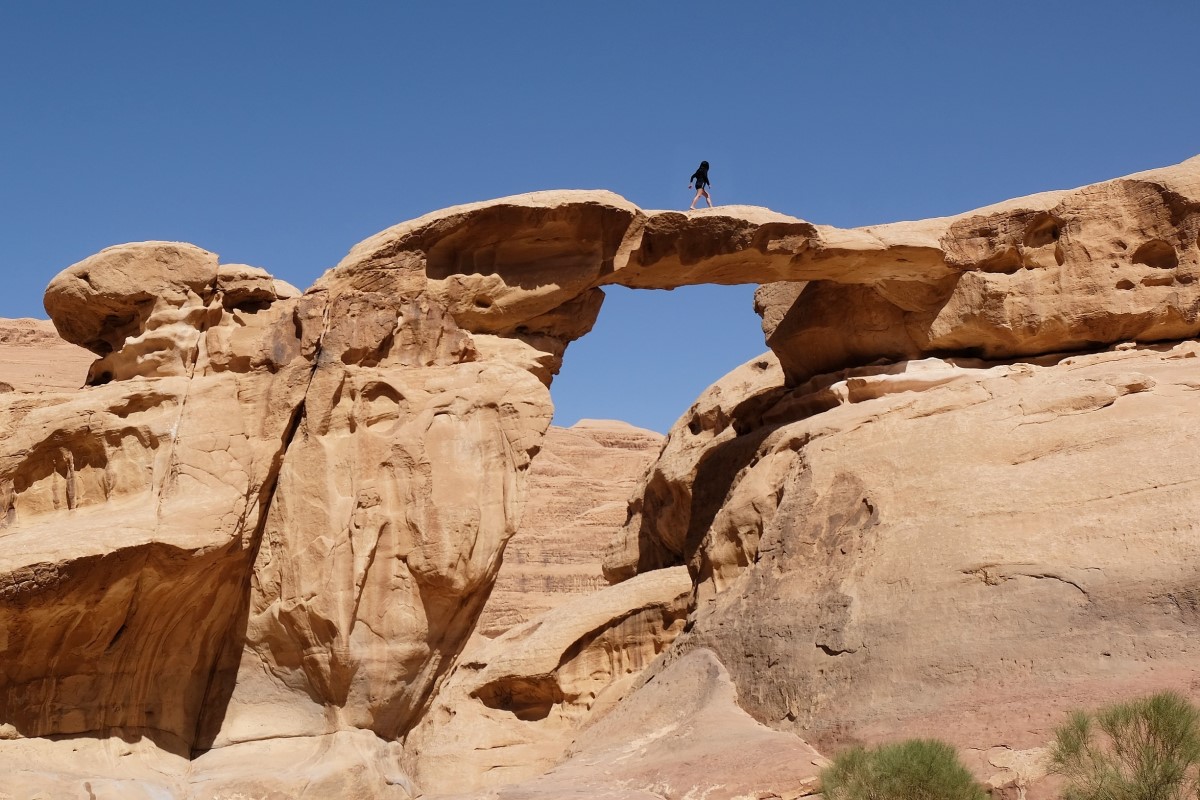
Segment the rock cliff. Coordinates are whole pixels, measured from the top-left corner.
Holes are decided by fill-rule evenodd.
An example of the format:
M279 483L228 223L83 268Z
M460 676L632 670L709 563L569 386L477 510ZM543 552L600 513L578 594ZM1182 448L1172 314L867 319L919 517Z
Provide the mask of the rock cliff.
M705 738L663 739L680 725L731 725L747 744L803 754L793 772L747 775L727 760L728 780L672 783L714 797L754 791L793 797L811 791L815 756L794 734L824 748L933 731L972 751L976 770L997 784L1026 782L1059 708L1162 684L1188 689L1194 676L1195 462L1200 296L1200 157L1178 165L1075 190L1031 196L950 218L841 230L743 206L689 213L644 211L609 192L544 192L442 210L368 238L303 294L254 267L226 264L194 245L156 242L117 246L66 269L47 287L46 307L64 339L97 355L81 392L0 393L0 757L17 786L81 796L415 796L423 786L458 792L521 779L525 797L606 782L584 765L622 761L621 797L657 793L653 770L617 753L624 718L643 760L671 750L705 753ZM608 284L664 289L700 282L765 284L756 297L770 351L712 387L672 430L604 563L614 586L535 617L494 639L469 642L520 522L552 412L548 388L570 342L591 329ZM660 719L638 710L677 679L712 703ZM758 723L734 720L733 696Z

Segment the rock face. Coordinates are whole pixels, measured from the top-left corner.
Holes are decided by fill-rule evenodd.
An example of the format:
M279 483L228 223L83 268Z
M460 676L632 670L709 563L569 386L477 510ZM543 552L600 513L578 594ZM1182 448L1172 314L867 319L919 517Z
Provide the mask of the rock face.
M1004 781L1038 776L1000 768L1018 751L1038 751L1071 709L1168 688L1191 692L1199 684L1197 618L1189 600L1200 565L1198 540L1200 395L1200 345L1195 340L1155 347L1126 345L1104 352L1002 364L934 359L843 371L790 390L768 390L745 376L772 372L769 356L752 362L719 382L675 428L646 483L640 515L632 520L625 541L641 534L654 565L674 554L689 565L698 593L690 627L655 670L693 649L712 650L731 672L743 706L761 722L797 733L825 752L847 744L917 736L940 736L972 754L979 776Z
M602 573L602 554L628 517L628 499L657 455L663 435L616 421L582 420L569 428L550 427L529 470L527 503L518 533L506 545L503 564L477 626L478 633L494 638L514 626L529 621L574 596L598 591L608 585Z
M0 320L0 392L33 392L77 389L84 384L89 365L94 357L85 350L62 340L48 320L16 319L12 320Z
M498 786L538 775L563 758L576 730L614 706L640 674L682 629L691 599L691 582L685 569L680 567L647 573L589 596L580 595L493 640L474 638L429 712L405 742L411 773L427 791L456 792Z
M1050 192L1014 200L951 218L862 229L885 240L934 236L948 274L941 278L931 269L912 279L865 281L812 281L795 296L787 289L777 299L770 289L760 295L769 345L794 383L819 373L885 358L893 360L951 353L1005 358L1093 348L1121 341L1170 341L1197 335L1197 279L1200 275L1200 156L1176 167L1151 171L1069 192Z
M60 275L48 292L83 298L96 294L98 310L128 332L129 349L113 350L105 323L68 304L79 342L105 354L101 378L116 378L82 393L47 395L0 405L0 427L5 433L0 465L0 510L4 515L0 561L0 613L4 657L0 661L0 716L23 737L106 732L148 737L175 753L192 748L222 645L234 633L261 522L276 481L279 455L311 372L289 318L270 312L250 314L230 303L219 280L215 257L195 247L147 245L108 250ZM139 323L108 299L115 291L100 277L112 262L140 273L138 284L163 290L152 302L135 295ZM199 269L212 266L204 280L173 268L176 257ZM233 352L234 345L262 355L257 365ZM147 377L153 363L164 373Z
M569 797L584 797L602 800L649 800L696 797L729 800L751 797L789 800L814 795L821 767L828 762L796 736L771 730L755 721L738 707L737 693L720 661L710 651L695 650L668 667L652 681L578 736L563 763L540 776L488 792L445 796L442 800L462 800L485 797L495 800L556 800Z
M708 651L727 668L740 702L758 721L805 735L821 746L933 731L974 750L978 770L1017 782L1063 705L1192 680L1196 525L1196 338L1200 320L1200 157L1180 165L1074 190L1024 198L950 218L841 231L754 208L728 207L689 213L644 211L608 192L545 192L442 210L368 238L302 295L253 266L227 265L195 245L155 242L112 247L62 272L48 287L45 304L63 338L98 355L82 392L0 393L0 760L64 794L231 796L273 788L299 796L409 796L420 790L412 779L453 790L483 783L454 771L453 731L471 729L469 762L522 779L562 754L564 740L618 701L645 702L693 652ZM703 282L766 284L756 297L770 351L710 389L672 432L606 561L605 574L622 584L525 622L494 640L468 644L524 511L531 469L553 414L547 388L569 343L591 329L607 285L665 288ZM57 737L78 737L100 785L70 770L53 775ZM614 728L556 772L613 755ZM799 792L792 773L753 791ZM287 778L263 773L276 757L295 762ZM528 748L497 744L507 723ZM728 709L730 691L703 694Z

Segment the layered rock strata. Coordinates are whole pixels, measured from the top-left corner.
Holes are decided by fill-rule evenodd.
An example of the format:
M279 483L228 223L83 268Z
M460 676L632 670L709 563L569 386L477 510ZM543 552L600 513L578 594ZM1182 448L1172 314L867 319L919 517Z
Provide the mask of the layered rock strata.
M81 393L0 394L0 717L7 738L78 736L150 740L185 763L243 763L289 739L318 774L323 753L379 795L409 793L398 745L427 719L448 676L473 630L525 505L529 470L553 413L547 389L569 342L590 330L608 284L665 289L695 283L769 283L757 296L772 357L758 360L710 393L672 434L606 570L615 579L687 563L696 607L674 654L708 648L727 665L742 702L759 720L803 731L826 743L885 735L882 710L916 730L962 719L967 687L986 682L999 709L1021 675L1071 698L1066 674L1088 674L1113 691L1148 679L1142 656L1187 673L1188 586L1195 505L1188 474L1193 422L1186 344L1148 351L1146 343L1183 341L1200 334L1200 159L1079 190L1037 195L950 218L841 231L754 208L729 207L693 213L643 211L609 192L542 192L439 211L368 238L302 295L264 273L179 242L112 247L62 272L47 289L46 306L63 338L98 355ZM964 721L959 743L1025 745L998 714ZM1096 656L1082 635L1045 668L1047 644L1093 625L1118 641ZM1141 361L1115 368L1111 354L1072 363L1050 353L1099 351L1123 341ZM923 626L950 595L960 620L933 637ZM635 628L664 648L679 628L667 623ZM1142 441L1154 441L1170 458L1149 461ZM910 625L895 624L895 610L908 604ZM209 776L181 777L197 794ZM1126 468L1111 478L1099 467L1112 461ZM964 638L958 624L995 634Z

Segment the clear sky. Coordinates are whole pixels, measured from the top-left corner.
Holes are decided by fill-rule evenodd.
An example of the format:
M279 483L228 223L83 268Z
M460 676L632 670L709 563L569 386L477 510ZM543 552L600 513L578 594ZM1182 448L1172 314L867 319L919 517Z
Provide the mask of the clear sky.
M607 187L645 208L683 208L691 201L686 180L701 159L710 161L715 201L763 205L819 223L852 226L954 213L1010 197L1078 185L1177 162L1200 152L1200 4L1193 0L938 1L622 2L523 1L433 2L161 2L27 0L0 4L0 316L42 316L41 291L57 271L112 243L153 239L192 241L229 261L255 264L304 289L358 241L383 228L443 206L542 189ZM608 416L664 431L711 381L765 349L748 287L699 287L671 292L612 290L592 334L571 346L554 390L557 424Z

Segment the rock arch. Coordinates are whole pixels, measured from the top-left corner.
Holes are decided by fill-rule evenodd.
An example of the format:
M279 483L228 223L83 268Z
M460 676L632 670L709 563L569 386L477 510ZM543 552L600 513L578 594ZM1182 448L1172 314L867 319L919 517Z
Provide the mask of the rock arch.
M698 283L757 283L766 339L791 384L843 366L933 354L1013 358L1129 340L1179 339L1199 333L1200 158L1178 166L1074 191L1039 194L950 218L841 230L755 208L727 207L691 213L645 211L609 192L544 192L447 209L388 229L361 243L303 294L251 267L218 264L217 256L187 244L145 243L110 248L62 272L47 288L46 306L63 336L98 353L92 388L33 408L10 403L0 410L5 445L0 453L0 678L0 718L28 736L126 731L146 735L181 753L249 740L365 729L391 741L412 727L469 632L520 516L525 471L551 418L548 386L569 343L591 329L608 284L660 289ZM58 451L104 452L102 472L82 482L75 469L30 461ZM1176 249L1177 261L1136 256L1123 243L1154 240ZM19 474L46 475L44 482L18 483ZM190 631L184 648L166 634Z

